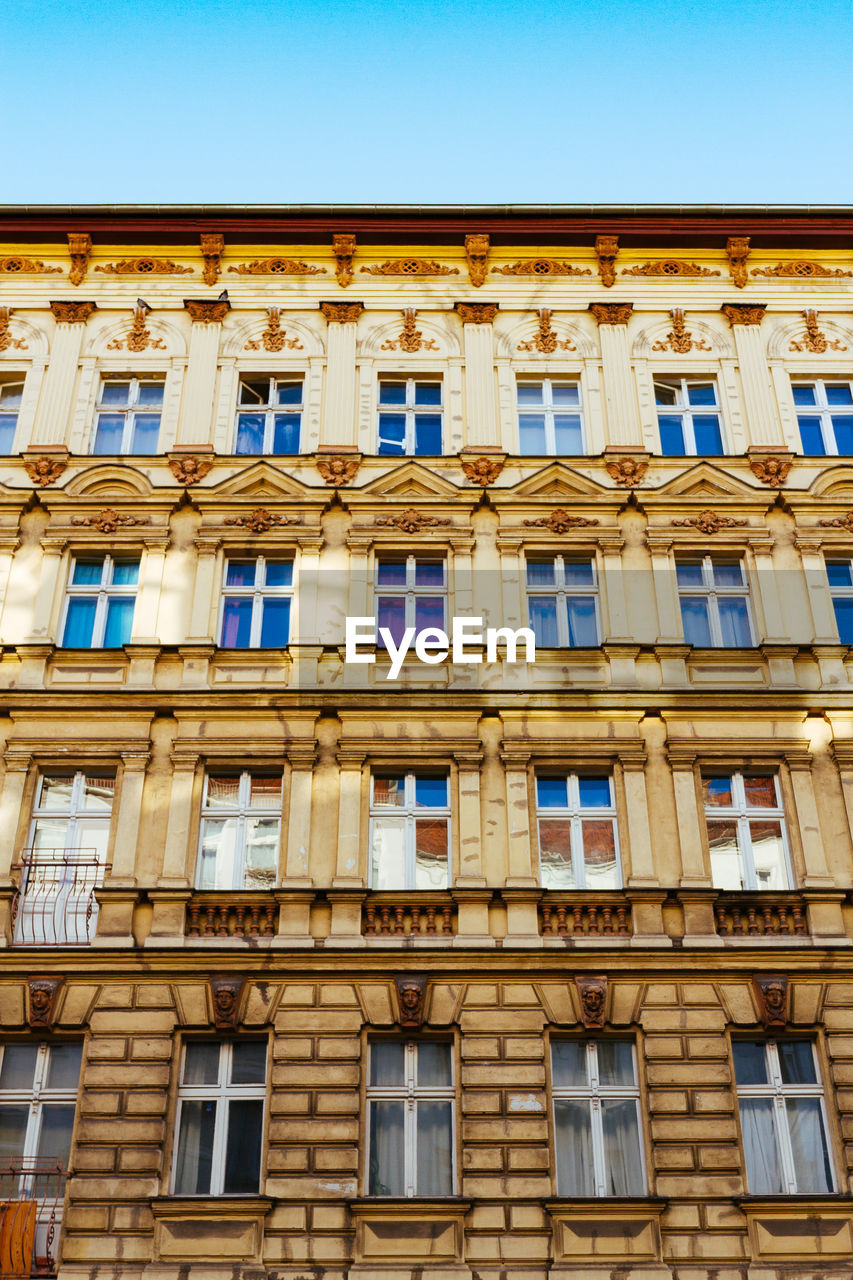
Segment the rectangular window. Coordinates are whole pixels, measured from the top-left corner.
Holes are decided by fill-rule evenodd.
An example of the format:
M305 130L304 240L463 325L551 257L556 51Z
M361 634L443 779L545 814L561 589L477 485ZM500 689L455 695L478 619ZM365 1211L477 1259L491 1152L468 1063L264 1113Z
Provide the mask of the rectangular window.
M778 778L773 774L756 774L735 772L703 775L704 804L714 887L725 890L786 890L791 887L784 814L779 793Z
M562 1197L645 1196L645 1179L640 1135L639 1102L634 1046L630 1040L601 1040L594 1043L555 1038L551 1043L552 1083L558 1195Z
M454 1100L452 1047L449 1043L428 1041L412 1042L373 1040L369 1043L367 1193L372 1196L433 1197L454 1195Z
M537 647L594 647L600 644L598 609L598 582L595 562L591 558L575 559L559 556L547 558L528 558L526 568L527 602L529 626L534 631Z
M520 455L580 455L584 453L580 386L578 382L547 379L532 381L525 379L517 382L517 396Z
M96 424L92 453L98 455L141 454L153 454L157 452L165 383L163 379L143 379L135 377L105 379L101 385L96 416Z
M256 1195L260 1188L261 1159L266 1088L266 1042L240 1039L231 1043L203 1040L187 1042L184 1047L178 1097L177 1141L173 1179L175 1195L205 1196L232 1195Z
M248 375L240 379L235 440L235 453L239 455L294 455L299 453L301 420L303 407L303 383L301 379L281 379L267 375Z
M804 454L814 456L853 454L853 383L846 381L832 381L817 380L813 382L791 384Z
M120 559L108 555L97 557L74 556L66 594L65 616L62 634L62 647L85 648L118 648L130 642L139 572L139 559Z
M442 384L439 380L424 381L400 378L379 380L378 454L441 456L442 450Z
M4 379L0 383L0 455L9 456L13 451L19 411L22 403L24 387L24 378Z
M536 778L537 811L541 885L547 889L612 889L621 887L621 879L616 816L612 778L605 775L572 775L541 775Z
M676 571L685 642L697 647L751 647L754 643L749 604L749 594L743 562L737 557L705 556L693 558L680 558L677 562Z
M225 567L220 645L227 648L277 648L286 646L290 639L290 622L293 593L293 562L289 560L275 560L259 557L251 560L228 560Z
M799 1194L824 1194L835 1190L827 1137L823 1093L818 1074L814 1043L805 1039L786 1040L734 1040L732 1045L748 1190L752 1195Z
M371 887L375 890L444 890L449 885L449 830L450 826L449 781L447 774L376 772L371 779Z
M839 637L843 644L853 644L853 562L850 558L827 560L826 565L827 574L835 615Z
M264 776L245 772L238 774L208 774L205 780L202 817L198 880L198 888L205 890L270 890L276 885L280 837L282 798L282 780L280 776Z
M446 567L443 559L410 556L401 558L379 559L376 568L376 608L377 628L387 628L398 646L406 628L414 627L417 633L429 628L446 629Z
M717 387L713 380L679 379L655 380L654 387L662 454L666 456L696 455L701 456L720 456L724 453Z

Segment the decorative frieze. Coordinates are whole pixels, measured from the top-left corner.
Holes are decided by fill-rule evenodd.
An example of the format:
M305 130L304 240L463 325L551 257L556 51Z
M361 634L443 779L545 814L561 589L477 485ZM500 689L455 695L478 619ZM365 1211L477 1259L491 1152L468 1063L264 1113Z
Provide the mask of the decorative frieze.
M169 459L169 467L176 479L186 487L191 487L199 483L210 471L213 465L213 460L190 454L173 457Z
M486 234L472 234L465 236L465 251L470 283L475 287L480 288L485 282L488 271L488 257L490 246L490 237Z
M839 339L828 339L818 325L818 312L814 309L807 309L802 312L805 322L805 331L799 341L791 340L789 350L793 352L809 352L813 354L823 354L829 350L846 352L847 348Z
M399 349L407 353L414 354L422 349L435 351L439 350L438 344L432 339L423 339L422 331L416 328L416 319L417 313L414 308L408 308L403 311L403 327L397 339L389 339L381 345L381 350L388 351Z
M351 323L356 323L365 310L363 302L350 302L346 303L330 302L321 302L319 306L322 313L327 322L344 324Z
M750 238L743 236L727 238L726 253L729 263L729 270L732 281L736 287L743 288L747 284L748 276L746 264L750 251Z
M599 276L604 287L612 287L616 281L615 263L619 250L619 240L617 236L600 235L595 238L595 250L598 266Z
M505 465L505 458L488 457L484 455L471 459L463 459L461 464L463 472L468 480L481 486L486 487L494 483L500 475Z
M84 517L72 517L71 523L78 526L87 526L95 529L104 534L111 534L116 532L121 528L126 528L138 526L149 523L149 517L140 517L118 512L110 506L101 510L98 514Z
M624 487L635 487L641 484L648 469L648 462L627 456L611 460L606 463L606 470L617 485Z
M144 256L114 262L96 265L95 271L99 273L121 275L192 274L192 268L183 266L170 259Z
M10 349L26 350L28 346L27 342L22 338L14 338L10 331L10 321L13 313L10 307L2 306L0 310L0 352Z
M404 258L396 260L387 260L380 264L361 267L361 272L377 276L436 277L460 274L458 268L445 266L436 261L419 258Z
M573 515L563 508L557 508L547 516L531 519L524 519L523 524L527 527L542 527L557 535L565 534L574 528L599 526L599 520Z
M760 325L766 311L766 304L729 304L722 304L721 310L733 328L737 325L752 326Z
M742 527L747 524L747 520L722 515L711 509L703 509L698 515L679 519L673 519L671 523L675 527L693 527L706 535L713 536L722 529L727 528Z
M201 233L200 238L200 246L204 264L203 269L203 279L205 284L211 286L216 284L221 270L221 258L225 248L224 236L220 233Z
M393 527L404 533L419 533L425 528L448 526L450 522L449 518L430 517L412 508L407 508L402 512L388 517L377 517L375 522L378 527Z
M312 265L300 260L295 260L284 257L272 257L258 261L233 265L228 268L229 273L235 273L243 275L291 275L302 276L318 274L327 274L326 268Z
M828 268L817 262L808 260L797 260L779 263L772 267L756 268L751 271L752 276L757 277L812 279L847 278L853 277L853 271L845 270L838 268Z
M297 517L284 514L272 513L267 508L256 508L250 513L243 515L225 518L224 524L231 526L242 526L249 532L256 534L268 532L273 526L293 525L299 523Z
M221 323L231 307L227 292L225 290L216 300L200 299L185 299L183 304L193 321L206 324Z
M454 310L463 324L493 324L499 308L499 303L478 303L456 302L454 306Z
M144 300L139 299L133 313L133 320L130 332L125 338L115 339L107 344L107 350L121 350L125 348L129 351L139 353L151 348L165 350L167 345L159 338L152 338L150 331L146 326L146 318L151 308Z
M61 268L47 265L43 261L31 259L23 256L12 255L0 257L0 274L61 274Z
M669 312L672 322L672 329L667 333L665 341L659 340L653 344L652 351L664 351L669 350L681 354L688 354L692 349L710 351L711 347L702 339L694 340L691 331L686 328L685 314L682 308L674 308Z
M820 526L826 528L840 528L850 533L853 533L853 508L844 515L842 518L819 519Z
M58 323L74 324L85 324L97 308L97 304L93 301L78 302L74 301L51 301L49 305L51 312Z
M25 460L24 467L35 487L46 487L56 482L68 466L66 458L42 454Z
M696 263L678 259L664 259L657 261L649 261L644 264L622 269L621 275L656 277L688 277L692 278L720 276L721 271L704 267Z
M550 309L543 308L538 311L538 328L536 336L531 340L518 343L517 350L527 352L537 351L546 354L551 354L557 350L576 351L576 347L569 339L559 340L552 326Z
M628 302L624 303L589 303L589 309L599 325L627 325L633 311L633 303Z
M497 274L521 276L584 276L593 274L590 269L576 267L567 262L543 257L520 261L500 267L492 267L492 273Z
M279 307L269 307L268 312L268 323L260 338L256 340L250 340L245 343L244 350L258 351L262 348L269 352L277 353L285 349L296 350L303 350L303 345L297 338L287 338L286 330L282 329L280 311Z
M760 482L771 487L780 487L785 483L792 466L792 461L775 456L769 456L762 458L755 458L750 461L750 469Z
M352 283L354 272L353 260L356 250L356 236L351 234L335 234L333 238L333 253L335 260L335 275L337 283L344 289Z
M361 463L361 455L346 455L330 454L316 457L316 467L321 477L326 485L342 486L351 483L358 471Z
M69 274L69 282L75 286L79 286L85 277L88 269L88 264L92 246L91 236L87 233L68 233L67 238L71 263Z

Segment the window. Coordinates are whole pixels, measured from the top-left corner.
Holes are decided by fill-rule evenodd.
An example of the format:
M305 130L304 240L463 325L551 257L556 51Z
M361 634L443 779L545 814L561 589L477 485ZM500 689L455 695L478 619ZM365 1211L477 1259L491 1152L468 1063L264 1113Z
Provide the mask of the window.
M714 381L696 381L685 379L657 380L654 384L662 455L677 455L719 456L724 453L716 385Z
M796 409L803 451L807 455L817 456L853 454L853 385L849 382L829 382L819 380L809 383L796 383L792 385L793 398Z
M29 1164L34 1161L57 1161L64 1171L68 1171L82 1052L82 1043L58 1041L49 1045L21 1042L0 1044L0 1169L8 1174L10 1165Z
M699 647L748 647L754 644L749 607L749 593L742 561L736 558L703 556L692 559L679 559L677 563L677 582L685 639L687 643Z
M419 381L411 379L380 380L379 388L378 454L438 455L442 454L442 385L440 381Z
M282 800L282 778L243 773L237 774L208 774L205 780L198 880L198 888L205 890L243 889L266 890L274 888L277 876Z
M279 380L269 375L254 375L241 378L239 386L235 449L237 455L293 455L299 452L303 389L302 380Z
M551 1044L552 1082L558 1195L565 1197L644 1196L645 1184L639 1122L639 1094L633 1044L627 1040L602 1040L595 1042L555 1039Z
M818 1194L834 1191L833 1177L827 1140L822 1088L819 1082L814 1045L807 1039L776 1040L735 1040L732 1045L748 1190L752 1195L795 1194Z
M101 384L92 452L97 455L138 454L152 454L157 452L164 390L164 380L132 378L106 379Z
M596 567L592 559L572 559L557 557L527 560L526 573L529 624L539 647L571 647L596 646L600 643L598 615L598 589Z
M568 774L556 776L536 776L536 787L541 883L545 889L610 889L620 887L621 881L612 778L605 776Z
M287 646L290 638L290 617L293 592L293 562L260 558L253 560L230 560L226 561L220 644L228 648L266 648Z
M259 1192L266 1083L266 1045L264 1041L238 1040L231 1043L212 1041L189 1041L184 1047L179 1090L177 1129L178 1136L173 1180L175 1195L213 1196L225 1194L252 1195Z
M853 644L853 562L848 558L840 560L831 560L826 562L827 575L834 608L839 638L844 644Z
M390 773L376 773L372 776L371 813L371 887L375 890L444 890L449 884L449 828L450 814L447 775L422 773Z
M107 555L94 558L75 557L67 590L62 646L78 648L116 648L130 642L139 571L139 561L135 559L116 559Z
M454 1193L454 1094L451 1044L427 1041L411 1042L372 1040L369 1045L368 1106L368 1194L378 1196L448 1196Z
M772 774L754 774L735 772L703 776L704 804L714 887L725 890L786 890L790 887L784 818L776 776Z
M578 455L584 452L582 429L580 383L545 379L540 381L518 381L517 394L520 454L525 455Z
M7 455L12 454L19 411L22 403L24 386L24 380L0 380L0 455Z
M445 629L446 611L446 581L444 560L409 556L405 558L379 560L376 569L376 602L377 628L389 629L396 646L401 642L405 628L414 627L417 633L428 628Z

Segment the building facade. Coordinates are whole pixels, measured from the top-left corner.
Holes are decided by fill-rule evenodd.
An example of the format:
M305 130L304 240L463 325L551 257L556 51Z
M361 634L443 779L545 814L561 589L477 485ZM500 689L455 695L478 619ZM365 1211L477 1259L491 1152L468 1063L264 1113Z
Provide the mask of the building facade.
M64 1280L547 1280L843 1280L853 1266L853 212L833 209L221 208L0 208L0 814L0 1278L56 1274ZM429 650L392 662L403 633L449 628L454 617L534 634L537 652L471 641L464 661ZM346 619L375 620L387 635L347 655Z

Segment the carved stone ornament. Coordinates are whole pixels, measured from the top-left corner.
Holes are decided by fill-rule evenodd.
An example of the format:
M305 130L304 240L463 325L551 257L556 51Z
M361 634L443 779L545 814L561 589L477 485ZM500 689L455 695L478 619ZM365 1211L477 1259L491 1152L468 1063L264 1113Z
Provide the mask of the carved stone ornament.
M221 323L232 307L226 290L216 300L203 299L184 299L184 306L193 321L207 324L216 323Z
M814 309L807 309L801 313L805 320L805 332L799 341L790 341L789 351L808 352L815 354L822 354L829 350L845 352L848 348L837 339L827 339L825 334L820 330L818 322L818 312Z
M28 977L28 1023L31 1030L51 1030L55 1018L58 995L64 981L63 977L41 976Z
M490 324L494 322L499 308L499 303L474 303L458 302L454 304L454 309L463 324Z
M224 236L220 233L200 233L200 247L204 263L203 270L203 280L206 285L215 285L219 277L221 266L221 258L225 248Z
M746 262L750 252L750 238L743 236L737 237L728 237L726 247L726 253L729 263L730 276L736 287L743 288L747 284L748 276Z
M779 263L772 267L752 269L752 276L769 277L789 277L807 279L852 277L853 272L839 268L828 268L814 261L802 260L797 260L784 263Z
M492 274L527 276L583 276L592 274L591 269L575 267L568 263L550 258L537 258L521 261L501 267L492 267Z
M399 1013L399 1022L401 1027L419 1028L423 1025L424 1019L427 988L427 977L419 975L405 975L394 977Z
M561 535L577 527L590 527L599 525L599 519L590 519L580 516L571 515L564 508L557 508L548 516L523 521L525 527L544 527L549 529L552 533Z
M169 463L170 469L178 481L186 487L190 487L199 483L210 471L213 465L213 460L198 457L194 455L188 455L170 459Z
M448 526L450 522L449 518L429 517L412 508L408 508L402 512L392 516L384 517L378 517L375 522L378 527L393 527L405 533L417 533L428 527Z
M266 351L276 353L285 349L302 350L304 345L296 338L288 338L285 330L281 328L280 310L276 307L269 307L268 312L268 324L260 339L247 341L243 350L260 350L262 346Z
M50 266L41 261L19 256L0 257L0 273L7 274L56 274L61 273L61 268Z
M559 340L551 325L551 313L549 309L543 308L538 311L538 330L536 336L529 341L521 342L517 345L517 350L531 352L535 350L545 354L551 354L557 350L576 351L576 347L569 339Z
M791 461L774 456L763 458L755 458L750 461L750 468L753 473L763 484L773 487L779 487L784 484L791 469Z
M486 279L488 268L488 256L490 245L489 234L472 234L465 236L465 251L470 283L475 287L481 287Z
M77 324L85 324L97 308L97 304L93 301L80 302L72 301L51 301L49 305L54 318L58 323Z
M228 268L229 272L244 275L300 275L327 274L326 268L312 265L302 261L281 257L273 257L250 263L242 263Z
M245 977L211 975L209 981L214 1027L221 1031L232 1031L237 1030L242 996L246 981Z
M146 256L131 259L123 260L117 262L97 265L95 271L101 273L123 275L192 274L192 268L182 266L172 260Z
M845 516L840 518L824 519L819 520L820 527L828 528L841 528L853 534L853 510L849 510Z
M605 1023L607 992L607 980L605 976L576 977L575 982L578 993L583 1025L587 1029L595 1029L602 1028Z
M151 309L143 300L139 299L133 313L133 320L131 329L128 335L122 339L116 339L107 344L107 350L120 350L125 348L129 351L140 353L150 348L165 350L167 345L159 338L152 338L150 331L146 326L146 318Z
M233 526L238 525L245 527L250 533L262 533L267 532L274 526L297 524L299 519L294 516L272 513L267 508L256 508L250 513L245 515L225 518L224 524Z
M39 455L38 457L27 459L24 464L26 472L36 487L45 487L54 483L61 475L67 467L67 459L56 457L51 457L47 455Z
M505 465L503 458L490 457L483 455L473 459L464 459L461 464L463 472L468 480L481 486L488 486L494 483L500 475Z
M696 263L675 259L666 259L654 262L649 261L644 264L622 270L621 275L655 277L702 277L721 276L721 271L703 267Z
M359 302L344 303L332 302L320 302L320 310L328 323L356 323L365 310L363 303Z
M76 287L83 281L87 272L89 259L91 253L92 243L91 236L86 233L68 233L67 236L71 265L69 273L69 282Z
M721 515L711 509L704 509L698 515L681 519L674 519L671 524L675 527L693 527L705 534L712 536L724 528L742 527L747 524L747 520Z
M337 283L343 288L348 287L352 282L354 274L353 260L356 250L356 236L351 234L335 234L332 240L335 263L335 275Z
M417 311L413 308L408 308L403 311L403 327L398 338L384 342L380 349L384 351L399 350L413 354L423 349L428 350L438 351L439 347L433 339L423 339L422 332L416 328L416 319Z
M635 487L641 483L648 469L648 462L630 457L623 457L606 462L606 470L617 485L624 487Z
M633 311L633 303L589 303L589 309L599 325L606 325L627 324Z
M5 305L0 308L0 352L11 348L25 350L28 346L27 342L21 338L17 339L12 337L10 331L10 320L13 313L11 309Z
M600 235L595 238L595 250L598 263L598 270L603 286L608 288L614 286L616 279L615 262L619 249L619 241L617 236Z
M361 266L361 272L377 276L403 276L414 277L443 276L459 274L459 269L455 267L448 267L435 260L409 257L396 260L387 260L383 263L370 266Z
M723 304L721 309L732 327L740 324L748 326L760 324L766 311L766 304Z
M325 484L336 487L348 484L355 478L361 463L361 456L356 457L343 455L323 455L316 459L317 469Z
M72 525L93 527L103 534L115 533L119 528L138 526L149 522L148 517L138 517L117 512L115 509L107 507L96 515L84 517L72 517Z
M788 1021L788 980L786 976L775 974L771 975L753 975L753 988L759 1012L759 1017L765 1028L778 1028L786 1026Z
M703 339L693 340L691 331L686 328L684 309L674 308L669 313L673 326L666 336L666 341L659 341L653 344L652 351L662 351L671 350L677 353L688 354L692 349L710 351L711 347Z

